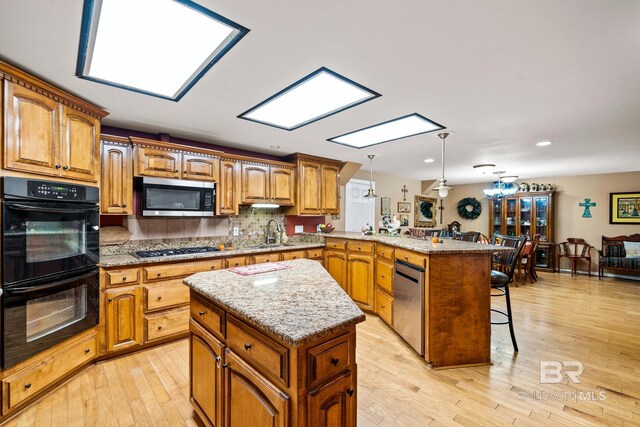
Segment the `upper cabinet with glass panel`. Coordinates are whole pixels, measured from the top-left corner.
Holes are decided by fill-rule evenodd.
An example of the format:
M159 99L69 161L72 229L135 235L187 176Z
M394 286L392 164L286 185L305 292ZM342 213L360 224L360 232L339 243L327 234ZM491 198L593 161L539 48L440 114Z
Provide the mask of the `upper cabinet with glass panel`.
M211 67L241 39L249 30L189 0L85 0L84 6L79 53L76 73L78 77L117 87L171 100L178 101L197 81Z

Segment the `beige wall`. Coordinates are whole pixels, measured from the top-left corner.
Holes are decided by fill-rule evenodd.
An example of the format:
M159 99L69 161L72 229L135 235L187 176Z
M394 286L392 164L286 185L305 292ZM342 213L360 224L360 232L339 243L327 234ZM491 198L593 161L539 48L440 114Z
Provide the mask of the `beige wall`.
M409 214L409 226L413 227L414 206L413 205L414 195L420 195L421 183L419 180L414 180L373 173L373 179L375 183L376 193L379 196L375 200L376 205L375 210L376 216L374 228L377 231L379 221L382 219L381 210L381 197L390 197L392 215L397 213L397 203L403 201L403 195L402 190L404 184L408 190L406 194L406 201L411 203L411 211ZM334 225L337 230L344 230L345 197L345 186L340 186L341 202L341 215L339 220L327 219ZM369 181L370 176L369 171L359 170L352 178ZM406 230L408 227L401 227Z
M554 228L555 243L564 241L569 237L583 238L597 249L601 249L601 235L614 236L640 233L640 225L619 225L609 224L609 192L625 192L640 191L640 172L634 172L566 177L554 177L526 180L517 180L520 182L552 184L556 191L554 198L555 209ZM488 201L481 190L489 188L490 183L453 186L455 188L445 200L444 222L449 223L455 220L461 222L463 231L475 230L488 235ZM458 201L466 197L475 197L482 202L483 212L477 220L465 220L459 216L456 209ZM598 205L591 208L592 218L582 218L584 209L578 205L585 198L589 198ZM592 256L593 270L597 270L597 252L593 251ZM567 268L567 264L563 261L562 268Z

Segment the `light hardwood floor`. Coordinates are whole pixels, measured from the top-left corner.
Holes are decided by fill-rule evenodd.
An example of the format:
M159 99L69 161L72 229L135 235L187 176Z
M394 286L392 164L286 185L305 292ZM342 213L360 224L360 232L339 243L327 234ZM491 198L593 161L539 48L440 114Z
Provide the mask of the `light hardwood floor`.
M520 353L514 356L506 325L492 328L492 366L444 370L432 370L393 332L375 316L369 316L366 322L358 326L357 337L358 389L358 426L486 425L581 425L640 426L640 282L627 281L541 273L536 284L512 288L512 301ZM188 346L185 340L89 367L64 385L24 410L19 416L7 422L7 426L58 426L197 425L188 400ZM579 384L540 384L540 361L579 361L585 366ZM502 303L502 298L494 298L494 304Z

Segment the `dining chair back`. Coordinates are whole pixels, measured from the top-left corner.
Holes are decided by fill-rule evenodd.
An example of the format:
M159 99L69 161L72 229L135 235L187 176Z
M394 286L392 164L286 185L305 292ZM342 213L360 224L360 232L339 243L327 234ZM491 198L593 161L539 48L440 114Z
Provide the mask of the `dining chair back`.
M452 236L454 240L458 240L472 242L477 243L481 233L472 231L468 232L460 232L454 231Z

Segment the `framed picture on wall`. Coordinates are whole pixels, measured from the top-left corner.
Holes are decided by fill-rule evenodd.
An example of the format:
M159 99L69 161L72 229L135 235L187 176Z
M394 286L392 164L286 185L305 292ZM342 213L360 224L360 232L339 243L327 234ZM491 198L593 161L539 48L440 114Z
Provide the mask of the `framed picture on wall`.
M626 192L622 193L610 193L609 222L611 224L640 224L640 192Z
M431 228L437 225L436 219L437 199L435 198L416 194L414 202L414 227L424 227Z
M408 227L409 225L409 214L399 214L399 219L401 228L402 227Z
M381 215L391 215L391 199L388 197L382 197L381 200Z
M409 202L397 202L397 212L400 213L410 213L411 211L411 203Z

